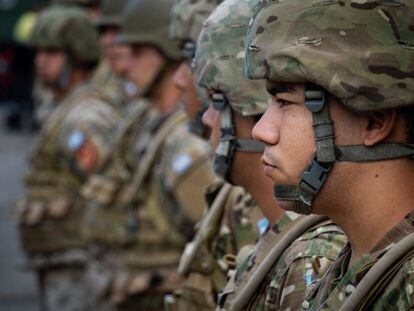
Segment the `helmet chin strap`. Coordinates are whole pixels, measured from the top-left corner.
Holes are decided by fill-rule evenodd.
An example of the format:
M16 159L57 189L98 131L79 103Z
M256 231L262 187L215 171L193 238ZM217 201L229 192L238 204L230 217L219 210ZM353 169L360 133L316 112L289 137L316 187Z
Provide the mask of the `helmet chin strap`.
M190 60L191 60L195 57L196 49L196 44L192 41L186 41L184 44L182 49L184 58Z
M307 215L312 213L312 204L315 197L323 187L335 161L354 162L365 162L387 160L405 157L414 157L414 145L402 143L380 143L371 147L367 147L360 145L336 146L334 143L334 134L333 123L329 113L328 105L326 99L326 92L320 87L313 84L307 84L305 88L305 106L312 112L314 133L317 149L312 160L303 173L300 181L298 185L274 185L274 194L277 201L292 201L296 203L294 211L298 213Z
M156 74L151 82L145 88L141 89L141 93L142 97L146 98L150 98L155 95L154 94L158 86L161 82L164 77L164 76L167 71L169 63L168 65L167 61L159 70Z
M221 135L219 144L215 152L215 157L213 165L213 168L216 173L227 181L230 182L231 169L235 152L237 151L244 152L260 153L264 151L264 143L250 139L241 139L236 137L232 114L232 109L225 96L219 92L215 92L212 96L212 104L215 109L220 112L221 124Z
M67 90L67 89L69 86L70 77L72 73L72 65L70 65L68 60L66 60L62 71L57 80L56 83L57 88L61 90Z
M207 109L203 107L198 111L196 116L192 119L189 122L189 128L190 132L204 139L206 139L205 138L207 134L207 128L202 121L202 117L204 113L206 110Z

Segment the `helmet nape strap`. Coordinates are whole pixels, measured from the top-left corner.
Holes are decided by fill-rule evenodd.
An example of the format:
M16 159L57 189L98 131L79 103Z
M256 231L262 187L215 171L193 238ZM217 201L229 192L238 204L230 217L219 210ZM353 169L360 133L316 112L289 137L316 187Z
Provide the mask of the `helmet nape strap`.
M388 160L406 157L414 157L414 145L410 144L400 143L391 143L384 143L378 144L374 146L368 147L360 145L336 146L337 151L337 161L348 162L364 162L377 161Z
M258 141L251 139L241 139L237 138L236 140L237 144L236 150L242 152L260 153L264 151L265 145L263 142Z
M324 163L329 163L334 162L336 158L335 155L334 134L333 123L330 117L329 110L326 100L325 91L319 87L312 84L307 84L305 91L305 105L312 113L314 134L317 147L317 160Z

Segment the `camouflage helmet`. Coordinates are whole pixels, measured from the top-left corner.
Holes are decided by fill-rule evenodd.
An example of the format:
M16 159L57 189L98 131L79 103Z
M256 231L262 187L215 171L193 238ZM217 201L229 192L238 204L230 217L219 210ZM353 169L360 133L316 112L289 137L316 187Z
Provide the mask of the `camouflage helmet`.
M194 58L196 49L196 42L204 22L210 14L223 0L176 0L171 12L170 27L170 36L175 39L179 40L182 45L183 56L190 61ZM191 131L202 137L206 131L206 126L201 122L204 111L208 108L209 102L209 97L207 91L196 83L195 87L198 98L202 107L195 119L191 121L190 126Z
M244 50L247 27L254 8L257 4L256 0L227 0L220 4L205 22L197 43L196 55L193 64L195 76L199 85L214 92L212 96L212 104L214 108L220 111L221 129L220 141L216 150L213 166L215 172L226 180L230 182L232 163L236 152L262 152L264 148L263 143L249 139L243 139L236 137L232 109L245 116L260 115L266 110L268 97L263 81L249 81L244 76L243 67L245 54Z
M123 10L128 2L128 0L103 0L101 3L101 14L96 22L97 27L116 26L121 26L122 20Z
M169 15L173 4L172 0L131 0L124 11L124 16L121 31L115 39L117 43L133 44L137 45L142 44L150 44L158 48L169 60L182 60L182 54L179 45L179 41L169 38Z
M413 36L414 2L410 0L399 0L377 1L372 0L358 1L354 0L326 1L281 0L277 1L264 0L255 14L248 31L246 54L246 72L248 77L258 79L267 79L279 82L305 82L304 106L312 112L316 151L308 166L303 171L300 181L297 185L275 185L275 198L280 201L290 201L295 203L294 211L304 214L312 213L313 200L323 187L336 161L349 162L364 162L388 160L406 157L414 157L414 145L400 142L381 142L369 147L362 145L336 145L335 140L335 131L329 111L327 91L339 98L345 107L354 112L360 112L414 105L414 43Z
M199 85L208 89L222 92L233 109L244 116L256 115L263 114L268 105L269 94L267 94L264 81L247 80L244 76L244 65L246 32L253 10L257 7L257 2L253 0L226 0L217 8L207 20L201 32L197 45L196 56L193 63L194 71Z
M196 42L204 22L211 13L223 0L176 0L171 12L170 33L170 37L183 41L189 41Z
M313 1L283 0L273 4L264 1L249 32L247 55L247 75L251 78L265 78L276 81L299 82L311 82L322 87L340 99L346 107L354 111L366 111L410 105L414 104L414 37L413 32L414 2L406 0L390 1L325 1L318 4Z
M34 46L41 49L59 49L68 53L70 59L77 63L94 63L98 61L100 57L100 46L97 31L90 22L85 12L79 8L71 7L71 8L56 6L52 6L44 11L39 17L34 28L31 40Z

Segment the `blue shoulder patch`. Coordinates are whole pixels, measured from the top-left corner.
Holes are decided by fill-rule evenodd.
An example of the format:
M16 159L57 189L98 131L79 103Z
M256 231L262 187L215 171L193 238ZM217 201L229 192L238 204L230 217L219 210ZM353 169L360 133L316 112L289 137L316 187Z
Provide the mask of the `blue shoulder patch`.
M269 226L269 222L267 218L263 218L259 220L256 225L257 225L258 230L260 235L263 235L261 234L265 233Z
M70 134L67 142L67 146L70 151L75 152L81 148L85 141L85 136L83 132L79 130L75 130Z

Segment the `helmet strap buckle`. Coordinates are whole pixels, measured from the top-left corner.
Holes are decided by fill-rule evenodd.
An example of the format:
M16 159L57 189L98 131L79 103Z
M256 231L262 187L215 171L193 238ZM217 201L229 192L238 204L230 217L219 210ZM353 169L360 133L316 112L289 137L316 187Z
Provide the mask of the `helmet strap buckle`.
M315 155L310 164L304 172L302 176L302 181L300 182L304 182L313 189L316 195L323 186L332 167L332 163L325 165L325 166L318 162L316 157Z

